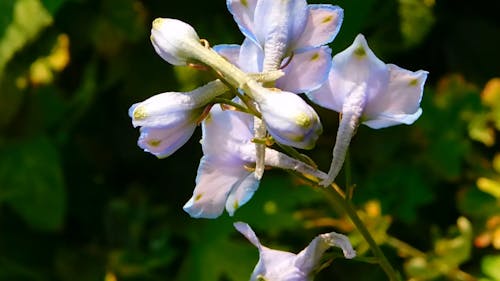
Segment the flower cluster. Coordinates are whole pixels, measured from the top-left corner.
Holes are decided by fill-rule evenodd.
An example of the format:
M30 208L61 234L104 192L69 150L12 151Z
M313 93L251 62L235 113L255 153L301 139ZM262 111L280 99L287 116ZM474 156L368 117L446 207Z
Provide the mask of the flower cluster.
M318 181L324 186L330 185L342 167L346 152L357 126L361 123L376 129L399 124L411 124L423 113L419 106L427 71L412 72L380 61L370 49L363 35L358 35L351 46L332 58L328 45L336 37L343 20L343 11L339 6L306 4L306 0L227 0L227 5L245 39L241 45L221 45L209 47L206 40L202 40L191 26L177 19L159 18L153 21L151 41L157 54L172 65L203 65L214 70L218 75L215 80L190 92L168 92L159 94L132 106L129 111L134 127L140 127L138 146L158 157L167 157L176 151L190 138L198 124L202 124L202 157L199 165L193 195L183 207L190 216L197 218L217 218L225 210L231 215L250 199L259 186L264 166L286 169L303 174ZM346 237L331 233L318 236L306 249L297 255L262 247L249 225L238 223L234 226L259 248L260 259L251 280L311 280L311 271L317 264L322 253L332 245L340 246L348 259L355 255ZM318 114L299 94L303 92L311 101L323 107L342 113L333 154L332 163L328 174L319 171L311 161L305 161L294 148L312 149L323 130ZM271 148L277 142L287 154Z

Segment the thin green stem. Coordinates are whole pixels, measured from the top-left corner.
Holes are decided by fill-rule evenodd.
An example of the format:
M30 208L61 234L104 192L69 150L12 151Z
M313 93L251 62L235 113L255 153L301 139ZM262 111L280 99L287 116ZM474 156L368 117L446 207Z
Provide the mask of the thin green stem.
M359 217L354 207L351 202L343 197L332 187L331 190L332 197L337 204L342 207L353 223L369 245L372 252L379 259L379 264L385 272L391 281L398 281L402 280L399 274L395 270L389 262L380 248L375 241L362 221Z
M283 151L292 157L293 157L307 164L312 166L317 167L317 166L313 161L313 160L306 156L302 154L292 147L282 144L278 142L275 142Z
M389 278L390 281L402 281L400 274L393 268L378 245L375 241L366 227L358 215L355 208L352 204L350 200L346 199L344 195L340 191L335 188L334 184L332 184L332 188L328 189L328 194L334 203L335 207L340 207L348 216L369 245L371 250L377 259L379 264ZM295 172L294 174L298 176L304 180L309 182L316 187L323 188L323 187L319 185L317 181L314 181L304 176L299 173Z

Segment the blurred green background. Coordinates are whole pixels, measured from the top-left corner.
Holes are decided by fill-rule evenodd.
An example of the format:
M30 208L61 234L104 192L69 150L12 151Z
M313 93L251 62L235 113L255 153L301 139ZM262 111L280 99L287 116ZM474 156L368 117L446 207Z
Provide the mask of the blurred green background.
M187 144L171 157L160 160L136 147L138 131L132 127L127 111L130 105L164 91L190 90L211 79L209 74L167 64L154 51L149 40L151 21L157 17L177 18L189 23L212 44L241 43L243 38L222 0L171 1L109 0L0 0L0 280L114 281L119 280L234 281L247 280L258 258L257 250L233 229L232 222L241 220L249 223L267 246L298 252L317 234L330 231L347 232L363 258L349 262L338 258L338 250L328 252L324 261L332 264L320 272L316 280L387 280L382 270L370 261L367 245L326 193L310 188L282 171L267 172L255 197L231 218L225 214L217 220L195 220L182 211L182 205L191 197L197 167L201 154L199 129ZM359 206L361 215L394 266L404 274L406 280L500 280L500 37L500 1L422 0L345 0L314 2L337 4L345 9L344 24L331 46L334 54L348 47L357 33L363 33L376 54L383 60L411 70L423 69L430 72L422 103L423 115L414 125L377 130L361 126L351 146L350 159L339 179L340 187L355 186L353 201ZM338 120L337 113L318 108L325 130L315 149L306 153L327 171Z

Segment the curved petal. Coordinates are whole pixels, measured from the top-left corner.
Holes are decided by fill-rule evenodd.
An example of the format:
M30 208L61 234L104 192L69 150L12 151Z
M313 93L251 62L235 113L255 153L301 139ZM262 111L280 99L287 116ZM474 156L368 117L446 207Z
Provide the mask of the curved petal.
M302 33L305 27L308 15L307 4L305 0L290 0L286 1L266 0L260 0L255 8L254 21L256 23L254 32L260 45L263 47L265 55L264 60L264 71L278 69L283 58L288 55L293 42L297 40Z
M232 225L255 246L259 249L259 260L251 276L250 281L256 281L263 280L258 277L263 277L267 280L276 280L299 281L306 281L306 276L296 268L294 266L295 254L283 251L274 250L261 245L260 241L254 232L248 224L241 222L237 222Z
M238 65L240 50L241 46L240 45L232 44L222 44L214 46L213 45L213 49L220 55L233 64Z
M343 104L346 96L344 92L343 96L338 93L334 94L332 90L331 83L333 81L330 74L329 77L319 88L305 93L308 98L314 103L323 107L337 112L341 112Z
M352 107L354 103L360 103L354 105L363 109L367 101L375 99L382 93L386 91L389 78L389 72L385 63L378 59L368 46L364 37L360 34L356 38L352 45L345 50L334 56L332 60L332 67L329 74L328 82L319 89L306 95L313 101L324 107L340 112L344 111L343 107L345 106L347 101L349 101L348 106ZM356 101L349 100L351 96L356 97Z
M378 129L387 127L401 124L405 124L409 125L414 123L422 114L422 109L418 108L416 112L412 114L381 114L372 119L362 122L369 127L374 129Z
M235 211L241 206L245 204L250 200L257 189L258 189L260 181L255 176L253 172L252 173L248 172L246 176L238 181L233 187L227 199L226 204L226 209L230 216L233 216Z
M387 91L381 94L374 99L369 101L364 113L364 117L368 120L375 118L380 114L389 115L414 114L419 109L420 103L423 93L423 88L428 72L421 70L414 72L404 69L392 64L388 64L390 78Z
M327 249L333 246L336 246L342 249L345 257L350 259L355 257L356 253L353 248L349 240L349 238L344 235L333 232L327 233L316 236L307 247L298 254L295 262L295 266L299 268L303 272L308 274L318 266L321 258Z
M241 222L236 222L233 224L236 229L255 246L260 250L260 249L262 246L258 238L255 233L247 223Z
M242 163L234 163L234 165L221 165L219 161L214 161L209 157L203 156L200 163L196 180L196 186L194 190L193 195L189 201L185 204L183 208L191 217L198 218L215 218L221 215L224 209L228 197L230 193L234 188L238 188L242 181L250 175L249 171L245 170Z
M218 161L228 163L228 162L241 161L250 162L255 161L255 155L245 150L250 147L255 147L251 140L253 137L253 119L251 115L244 113L230 110L224 111L218 106L214 106L211 110L209 115L202 124L202 148L205 155L218 159Z
M302 93L311 91L320 87L324 83L328 76L329 71L331 67L331 49L325 46L311 49L294 54L290 63L282 70L286 73L284 76L276 81L276 86L281 89L295 93Z
M343 9L338 6L323 4L312 4L308 6L308 17L306 27L302 34L294 45L296 49L311 47L316 47L327 44L333 41L340 29L343 19Z
M142 127L140 136L138 140L138 146L159 158L164 158L169 156L172 154L187 142L192 135L197 125L193 123L188 123L183 126L176 128L164 129L166 128L158 128Z
M255 43L249 39L245 39L241 46L239 55L238 66L244 71L248 73L255 73L262 72L263 70L264 53L260 46Z
M251 39L256 42L257 42L256 38L254 34L254 16L255 10L258 0L227 0L226 3L229 11L232 15L238 26L240 30L246 37Z

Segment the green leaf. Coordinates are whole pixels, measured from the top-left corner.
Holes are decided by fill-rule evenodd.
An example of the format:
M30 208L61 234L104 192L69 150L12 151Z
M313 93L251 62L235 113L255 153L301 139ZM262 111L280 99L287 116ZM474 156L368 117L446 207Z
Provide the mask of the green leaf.
M479 189L475 187L470 188L466 189L460 193L457 199L457 204L460 211L469 216L479 219L486 218L494 215L500 213L500 207L497 200L492 196L479 190Z
M500 255L488 255L490 256L486 256L482 259L481 264L482 272L493 280L500 280Z
M9 24L4 25L3 36L0 40L0 78L6 65L13 57L17 51L18 51L31 41L36 38L39 33L45 28L51 24L53 20L51 16L39 0L16 0L11 9L2 9L0 13L12 13L12 18ZM4 21L9 18L9 15L3 14L0 18Z
M56 148L50 140L44 137L40 137L25 142L21 142L4 147L0 152L0 202L4 202L17 212L31 227L41 230L51 231L60 228L65 214L65 192L61 166Z

